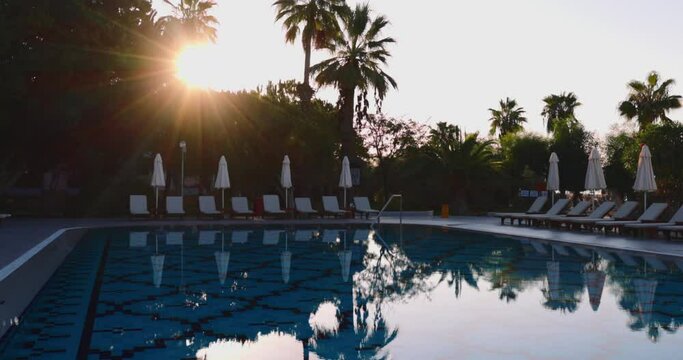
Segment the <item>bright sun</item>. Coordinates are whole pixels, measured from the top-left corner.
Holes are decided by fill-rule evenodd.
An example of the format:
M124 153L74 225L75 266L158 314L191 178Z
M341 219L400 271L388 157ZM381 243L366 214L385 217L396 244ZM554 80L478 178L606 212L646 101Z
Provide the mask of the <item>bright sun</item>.
M213 45L201 44L203 45L192 45L183 49L177 57L175 62L176 72L176 76L182 81L191 87L206 89L221 90L222 85L220 80L221 78L221 67L226 65L221 63L221 54L217 46Z

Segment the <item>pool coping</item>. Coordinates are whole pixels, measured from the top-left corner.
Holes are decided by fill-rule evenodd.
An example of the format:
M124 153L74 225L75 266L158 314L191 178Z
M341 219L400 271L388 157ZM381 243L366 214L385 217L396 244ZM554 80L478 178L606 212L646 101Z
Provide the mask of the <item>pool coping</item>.
M682 249L681 253L675 253L670 251L645 249L594 242L586 242L587 236L595 237L595 234L528 228L519 229L525 234L514 234L519 230L507 231L518 228L511 226L500 226L501 231L495 231L498 225L492 228L490 224L470 221L466 218L455 218L441 219L433 217L425 218L405 217L401 219L394 217L383 217L382 224L397 224L401 223L405 225L444 228L505 237L516 239L530 239L555 243L620 251L625 251L651 255L683 259L683 243L680 244ZM371 220L355 219L336 220L332 219L319 219L301 220L293 219L241 220L211 220L193 219L181 220L123 221L112 220L90 225L85 225L60 228L2 268L0 268L0 283L42 250L58 239L68 231L110 228L136 227L199 226L262 226L285 225L295 226L316 225L368 225L376 222ZM641 242L650 240L600 235L606 239L623 240L630 242ZM584 241L552 238L548 235L569 235L578 239L584 238Z

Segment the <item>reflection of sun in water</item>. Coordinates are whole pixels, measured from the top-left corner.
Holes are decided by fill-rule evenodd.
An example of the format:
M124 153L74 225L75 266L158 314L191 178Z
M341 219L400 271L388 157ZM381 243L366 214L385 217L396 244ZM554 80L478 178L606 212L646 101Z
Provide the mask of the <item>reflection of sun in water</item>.
M222 64L222 54L218 47L214 45L204 44L186 46L178 55L175 62L176 72L176 76L182 81L189 86L197 88L220 90L224 84L221 84L221 74L226 64Z

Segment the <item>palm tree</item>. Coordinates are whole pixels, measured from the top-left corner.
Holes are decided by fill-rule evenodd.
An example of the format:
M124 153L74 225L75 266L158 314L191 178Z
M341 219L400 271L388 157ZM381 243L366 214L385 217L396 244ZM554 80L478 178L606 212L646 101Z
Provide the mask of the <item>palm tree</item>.
M541 114L546 125L546 129L548 133L552 133L554 130L556 125L560 123L571 124L579 123L574 112L577 107L582 105L578 100L576 96L573 92L565 93L564 92L559 95L552 94L544 98L543 101L545 104Z
M353 125L355 93L356 89L366 92L373 88L379 102L383 99L390 87L397 88L396 81L382 69L387 63L387 59L391 56L386 46L396 41L390 37L383 37L382 32L389 22L384 16L371 17L370 10L367 4L357 5L355 9L345 12L340 16L342 31L330 39L328 49L333 53L332 57L312 66L311 71L315 76L315 80L322 85L334 85L339 89L340 125L342 152L349 155L353 162L355 155L353 144L355 133Z
M164 31L164 35L169 35L180 44L188 42L198 42L208 41L215 42L217 38L217 30L214 26L218 24L218 20L208 12L217 4L212 0L178 0L178 4L174 4L169 0L163 1L172 7L172 15L163 17L159 20L163 25Z
M672 79L668 79L660 83L660 75L653 70L648 76L645 83L635 80L628 82L629 94L626 100L619 105L619 110L620 114L629 120L636 119L641 129L650 124L660 121L664 123L670 123L673 121L666 116L670 110L680 108L681 106L681 95L669 95L669 88L676 82Z
M456 212L464 214L467 210L467 198L474 185L481 182L484 178L488 177L499 164L495 157L493 146L495 141L480 139L478 133L463 135L459 127L447 124L442 122L430 131L429 139L425 147L426 152L439 168L439 173L444 175L444 190L449 200L455 201Z
M523 115L526 111L522 108L517 106L516 100L508 98L504 100L501 99L499 103L500 109L488 109L491 113L491 118L488 120L491 121L490 131L490 135L495 135L496 132L499 132L499 137L503 137L506 133L515 133L523 130L523 124L528 120Z
M348 8L344 0L279 0L273 3L277 10L275 21L282 20L286 31L285 38L287 43L294 43L300 34L305 55L303 85L299 90L302 101L308 102L313 94L310 84L311 52L314 45L318 49L324 47L328 40L340 31L337 15L345 12Z

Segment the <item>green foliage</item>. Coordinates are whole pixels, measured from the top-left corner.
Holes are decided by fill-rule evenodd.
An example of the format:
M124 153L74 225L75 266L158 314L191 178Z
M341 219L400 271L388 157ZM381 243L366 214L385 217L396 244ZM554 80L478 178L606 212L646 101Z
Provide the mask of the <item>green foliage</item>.
M652 163L656 178L657 184L659 189L657 194L662 200L678 203L683 202L683 155L683 124L676 122L669 122L661 124L654 124L647 126L639 132L638 141L638 146L631 153L636 162L639 150L639 144L647 144L651 150L652 156Z
M633 193L632 188L634 182L639 148L636 134L629 131L618 131L607 136L606 141L606 162L604 168L605 177L608 185L611 189L617 192L622 198Z
M389 22L384 16L379 15L373 18L369 6L358 4L355 9L342 13L340 17L342 30L334 35L326 45L333 56L315 65L311 69L317 82L322 85L331 85L337 87L340 92L339 100L340 110L340 129L343 152L349 155L351 161L355 162L352 143L356 135L353 124L354 112L359 114L359 120L367 114L367 91L374 89L379 109L382 100L390 88L397 88L397 82L382 69L387 65L387 60L391 55L387 47L396 41L392 38L381 35ZM358 106L354 106L356 89L361 89L361 98L358 102Z
M275 21L282 21L285 32L285 38L287 42L294 43L297 37L301 36L302 44L305 53L304 86L309 87L310 68L311 52L314 44L317 49L324 48L331 38L338 36L340 29L337 16L348 12L348 7L343 0L278 0L273 3L277 10Z
M516 191L519 187L528 188L534 188L537 183L545 181L547 175L550 142L547 138L538 135L527 133L519 134L508 134L500 139L500 147L499 152L502 159L502 167L505 174L510 178L510 187L511 191Z
M660 82L660 75L653 70L648 76L645 82L634 80L628 83L629 93L626 100L620 103L619 108L620 114L628 120L636 119L641 129L658 121L667 124L673 121L667 116L668 112L681 107L681 95L670 95L670 87L676 83L673 79L664 80Z
M588 161L588 155L593 147L597 146L597 142L593 135L586 130L581 123L557 123L554 129L550 151L556 153L560 161L559 172L561 190L567 190L576 192L584 190L585 177Z
M208 13L212 8L218 4L212 0L179 0L176 5L169 0L164 0L164 2L172 7L173 11L172 15L163 17L159 20L164 37L170 37L177 44L183 44L208 41L215 42L217 39L217 30L215 26L219 24L218 19Z
M516 100L508 98L499 101L500 109L489 109L492 117L488 120L491 122L490 135L495 135L497 131L501 138L507 134L511 133L515 133L523 130L523 124L528 120L524 116L525 111L522 107L518 107Z
M565 93L564 92L559 95L553 94L548 96L543 99L544 104L545 104L541 114L546 125L546 130L548 133L552 133L558 124L568 124L570 125L579 123L574 112L577 107L582 105L578 100L576 96L573 92Z

